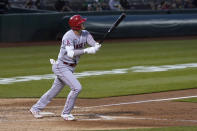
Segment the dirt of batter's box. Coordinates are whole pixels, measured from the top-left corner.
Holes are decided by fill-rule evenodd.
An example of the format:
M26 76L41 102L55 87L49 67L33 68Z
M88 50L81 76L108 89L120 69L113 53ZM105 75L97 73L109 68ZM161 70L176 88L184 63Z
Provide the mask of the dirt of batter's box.
M38 99L25 99L21 98L17 99L0 99L0 131L41 131L78 130L91 130L114 129L145 128L175 126L197 126L197 104L193 103L179 102L171 101L170 98L176 98L188 96L195 96L197 93L197 89L187 89L189 90L173 91L167 92L128 96L116 97L97 99L77 99L76 106L72 112L77 119L77 121L64 121L60 116L62 110L66 99L55 98L43 111L46 112L50 112L55 113L47 116L42 119L36 119L30 114L29 110L31 107ZM150 101L152 100L158 100L156 101Z

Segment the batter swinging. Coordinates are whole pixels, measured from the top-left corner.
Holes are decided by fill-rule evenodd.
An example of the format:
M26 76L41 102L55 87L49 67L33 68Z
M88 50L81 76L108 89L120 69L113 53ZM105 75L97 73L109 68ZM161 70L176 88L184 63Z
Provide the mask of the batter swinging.
M51 102L52 98L53 98L63 89L65 85L68 85L71 89L67 97L67 99L63 110L61 116L64 120L75 120L75 118L71 113L72 110L74 106L76 99L82 88L81 84L80 83L73 74L74 71L76 66L79 61L80 55L87 53L88 54L94 54L98 51L101 46L101 45L94 40L90 33L86 30L84 30L85 28L83 23L87 20L79 15L73 15L69 20L69 25L71 29L63 35L62 42L60 50L57 61L50 59L52 65L52 69L56 77L52 86L40 99L36 104L31 107L30 111L33 115L35 118L39 118L43 117L40 113L41 110L45 108L47 104ZM86 43L87 44L92 47L85 48Z

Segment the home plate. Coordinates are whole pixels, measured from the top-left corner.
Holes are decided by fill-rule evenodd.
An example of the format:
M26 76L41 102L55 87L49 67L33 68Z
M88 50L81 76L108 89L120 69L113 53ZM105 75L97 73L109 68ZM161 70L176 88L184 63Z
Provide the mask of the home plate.
M54 113L50 112L40 112L40 115L47 116L51 116L56 115Z

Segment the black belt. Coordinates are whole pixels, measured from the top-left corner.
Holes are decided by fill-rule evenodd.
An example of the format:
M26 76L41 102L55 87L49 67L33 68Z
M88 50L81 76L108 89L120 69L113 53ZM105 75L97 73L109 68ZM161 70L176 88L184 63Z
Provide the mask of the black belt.
M65 64L72 67L75 67L77 65L75 63L71 63L63 62Z

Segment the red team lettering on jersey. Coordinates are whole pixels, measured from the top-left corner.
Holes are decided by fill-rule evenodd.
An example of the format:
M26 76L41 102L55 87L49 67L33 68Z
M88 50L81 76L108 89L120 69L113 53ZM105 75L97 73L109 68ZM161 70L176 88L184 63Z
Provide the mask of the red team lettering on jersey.
M67 46L71 46L70 42L69 41L68 39L66 43Z
M80 49L84 48L84 47L86 43L78 43L78 40L76 39L74 39L72 43L73 43L74 49ZM66 42L66 46L72 46L71 42L68 40Z
M85 45L85 43L82 43L74 45L74 49L80 49L84 47Z

